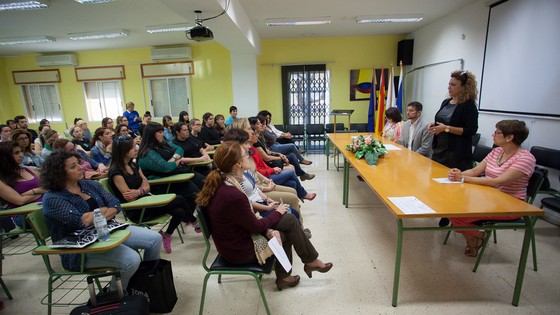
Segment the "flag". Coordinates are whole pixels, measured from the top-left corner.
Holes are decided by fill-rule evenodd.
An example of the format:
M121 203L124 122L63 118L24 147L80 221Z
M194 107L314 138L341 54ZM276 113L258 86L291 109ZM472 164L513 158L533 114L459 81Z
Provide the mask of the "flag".
M392 64L391 65L390 73L388 68L388 76L389 76L387 84L387 96L386 107L388 108L392 107L396 107L395 97L394 78L394 68Z
M376 132L381 135L383 131L385 122L385 85L384 72L384 68L381 69L380 89L378 102L377 119L376 128Z
M375 130L375 112L377 103L376 101L375 70L374 68L371 80L371 86L368 115L368 122L367 131L370 132L374 132Z
M403 101L403 64L401 60L400 65L400 70L399 83L398 88L396 101L396 105L399 111L402 113L403 111L402 105Z

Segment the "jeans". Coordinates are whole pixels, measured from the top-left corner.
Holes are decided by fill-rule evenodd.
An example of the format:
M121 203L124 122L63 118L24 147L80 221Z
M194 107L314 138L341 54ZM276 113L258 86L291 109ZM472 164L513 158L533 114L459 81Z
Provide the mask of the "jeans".
M281 144L276 142L270 146L271 150L281 153L285 155L290 154L288 153L293 153L300 162L306 159L300 154L300 153L295 145L296 144L291 143L285 144Z
M114 267L121 273L121 277L123 288L126 289L129 281L138 268L141 261L140 256L137 251L139 249L144 249L144 261L155 260L160 259L160 254L162 243L162 238L158 233L145 228L134 226L130 226L127 228L131 233L130 237L117 247L106 252L96 253L91 253L86 255L85 268Z
M286 169L281 172L282 173L276 174L272 174L268 177L271 179L277 184L291 187L296 190L297 194L300 199L307 195L307 191L304 189L296 175L295 171Z
M294 166L295 170L297 176L301 176L306 174L306 173L301 167L299 162L294 154L290 153L286 155L286 157L290 163L290 164Z

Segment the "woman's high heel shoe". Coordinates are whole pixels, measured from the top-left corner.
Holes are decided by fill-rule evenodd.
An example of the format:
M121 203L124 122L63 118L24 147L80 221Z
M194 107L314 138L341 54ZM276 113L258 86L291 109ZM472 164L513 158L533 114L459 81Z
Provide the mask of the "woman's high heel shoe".
M288 277L280 279L276 279L276 285L279 291L282 291L283 288L294 287L298 285L300 280L300 276L299 275L295 275L291 281L285 280L291 277Z
M312 273L313 271L317 271L323 273L325 273L329 271L333 266L334 265L330 262L324 264L324 267L312 267L308 265L304 265L304 272L309 276L307 277L312 278Z

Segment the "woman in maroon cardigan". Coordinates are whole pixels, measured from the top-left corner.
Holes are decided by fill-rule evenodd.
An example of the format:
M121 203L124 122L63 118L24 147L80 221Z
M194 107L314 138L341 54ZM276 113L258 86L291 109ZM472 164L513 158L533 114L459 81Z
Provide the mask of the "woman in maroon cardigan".
M269 239L276 237L282 245L290 261L292 261L292 245L304 264L304 270L311 279L312 271L327 272L332 268L332 263L324 263L318 259L318 253L303 232L296 219L292 214L286 214L288 208L284 205L280 205L268 216L264 218L257 218L246 195L242 192L243 172L250 167L248 160L249 156L239 143L231 141L226 141L219 146L214 155L214 160L218 168L210 173L206 179L204 187L197 197L197 204L204 207L212 230L213 240L219 253L229 262L241 264L258 262L253 241L252 234L260 234ZM281 264L276 264L276 284L279 290L299 284L300 277L291 275L282 268Z

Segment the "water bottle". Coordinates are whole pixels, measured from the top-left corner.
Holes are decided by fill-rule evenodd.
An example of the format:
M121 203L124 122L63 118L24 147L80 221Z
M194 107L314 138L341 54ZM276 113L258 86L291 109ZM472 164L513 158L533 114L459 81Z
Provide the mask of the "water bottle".
M107 222L105 217L101 212L99 208L98 208L94 210L94 218L93 218L95 229L96 227L98 238L98 240L102 242L108 241L110 237L110 234L108 229Z

